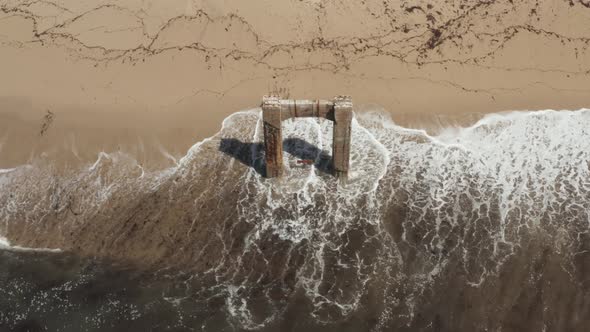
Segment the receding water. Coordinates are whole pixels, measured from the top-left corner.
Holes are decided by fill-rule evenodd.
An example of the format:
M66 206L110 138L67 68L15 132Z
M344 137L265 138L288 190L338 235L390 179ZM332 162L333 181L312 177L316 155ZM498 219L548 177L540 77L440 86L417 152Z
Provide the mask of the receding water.
M0 173L0 234L24 247L61 248L64 252L29 251L12 249L1 251L0 321L2 328L59 331L239 331L243 330L342 331L586 331L590 324L590 110L518 112L488 115L468 128L442 128L437 136L395 125L384 112L358 113L353 122L350 178L346 186L338 185L330 175L331 122L315 119L287 120L283 125L286 177L269 181L263 178L263 148L259 109L231 114L217 135L196 144L170 168L152 171L122 151L101 153L94 164L58 167L51 153ZM300 166L296 159L315 159L314 166ZM109 257L110 262L90 257Z

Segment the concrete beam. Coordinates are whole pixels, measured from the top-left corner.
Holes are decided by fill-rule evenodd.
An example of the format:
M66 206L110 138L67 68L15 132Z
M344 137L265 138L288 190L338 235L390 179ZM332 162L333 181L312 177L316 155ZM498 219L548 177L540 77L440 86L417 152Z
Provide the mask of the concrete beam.
M329 101L321 100L311 101L313 100L280 100L281 108L281 116L283 120L291 118L304 117L317 117L329 119L327 118L333 109L333 103Z

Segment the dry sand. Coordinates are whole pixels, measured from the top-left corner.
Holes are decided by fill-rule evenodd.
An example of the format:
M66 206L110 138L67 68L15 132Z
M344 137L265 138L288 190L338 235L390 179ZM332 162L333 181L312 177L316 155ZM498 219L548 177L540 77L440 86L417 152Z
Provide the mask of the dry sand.
M590 4L585 0L553 1L369 1L275 0L245 1L182 0L158 1L1 0L0 9L0 169L17 165L57 145L71 146L82 160L94 160L100 150L127 149L140 160L156 159L165 163L168 156L179 157L195 142L216 132L227 115L239 110L257 106L263 93L274 92L293 97L328 98L338 94L351 94L359 110L378 106L392 113L394 120L404 125L417 127L471 121L482 113L526 109L575 109L590 106L590 50ZM41 136L47 110L53 112L53 120ZM156 147L143 153L136 146Z

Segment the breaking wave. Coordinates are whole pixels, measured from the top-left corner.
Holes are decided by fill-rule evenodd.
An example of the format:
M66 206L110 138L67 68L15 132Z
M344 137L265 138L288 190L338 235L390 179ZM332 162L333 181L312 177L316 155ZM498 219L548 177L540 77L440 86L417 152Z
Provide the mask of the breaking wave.
M437 135L397 126L385 112L356 113L352 129L351 170L348 182L341 186L330 176L331 122L317 119L288 120L283 123L285 177L271 180L263 178L264 155L260 110L256 109L229 115L218 134L193 146L171 169L149 170L123 152L100 153L95 163L81 167L58 168L47 155L25 165L0 172L0 233L21 246L43 248L60 248L66 251L133 262L154 270L185 276L182 289L163 291L161 297L173 302L179 313L196 307L223 315L178 315L178 326L195 326L194 330L273 330L288 326L326 330L419 330L423 329L454 330L497 329L527 321L557 330L582 328L590 316L590 125L590 110L517 112L487 115L469 128L445 128ZM577 305L559 303L558 297L570 296ZM313 166L299 165L296 159L313 159ZM17 313L3 317L8 321L18 321ZM519 310L528 310L529 316L519 314ZM133 319L142 319L140 309Z

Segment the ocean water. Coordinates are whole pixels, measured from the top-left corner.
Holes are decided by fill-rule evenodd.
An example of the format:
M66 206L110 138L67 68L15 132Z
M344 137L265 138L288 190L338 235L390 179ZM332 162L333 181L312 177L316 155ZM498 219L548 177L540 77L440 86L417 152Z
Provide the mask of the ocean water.
M63 167L49 153L26 164L0 172L0 330L69 331L558 331L587 331L590 324L590 110L511 112L487 115L469 127L441 128L437 135L398 126L382 111L356 113L353 121L350 176L346 184L339 184L330 174L331 122L318 119L287 120L283 124L286 175L281 179L265 179L260 109L254 109L229 115L219 133L196 144L170 168L150 170L123 151L100 153L94 163ZM314 166L299 166L297 159L314 159Z

